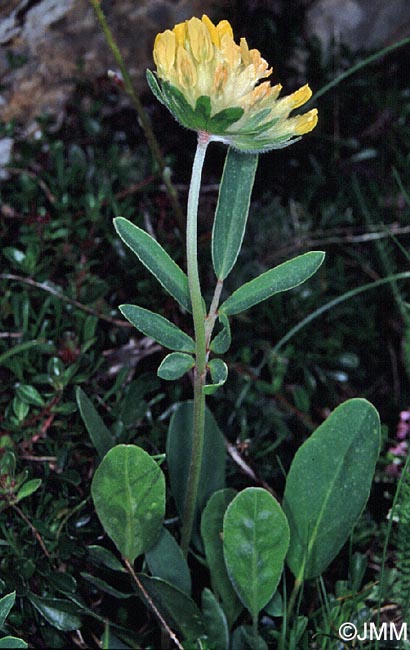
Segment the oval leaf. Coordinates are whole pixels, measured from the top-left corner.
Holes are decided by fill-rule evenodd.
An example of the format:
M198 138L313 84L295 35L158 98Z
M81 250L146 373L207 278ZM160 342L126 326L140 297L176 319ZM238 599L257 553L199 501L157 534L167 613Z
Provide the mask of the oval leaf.
M76 398L79 411L92 442L101 459L115 444L113 437L95 408L91 401L80 387L77 387L76 392Z
M165 357L159 367L157 373L160 378L167 380L174 380L180 378L194 366L195 362L192 356L184 353L174 352Z
M42 479L31 479L22 485L22 486L18 491L16 499L18 502L24 498L28 497L38 489L42 483Z
M165 510L165 481L163 473L155 461L142 449L133 445L118 445L108 452L97 469L92 482L91 491L97 514L105 530L117 547L122 555L132 563L136 557L143 553L155 544L160 533Z
M228 368L226 364L223 360L219 359L213 359L207 364L211 374L211 378L213 383L205 385L203 389L205 394L212 394L216 392L216 390L226 382L228 375Z
M248 216L250 201L258 160L258 154L244 154L230 147L226 157L214 222L212 236L212 259L217 278L223 280L228 276L236 261L242 244Z
M287 478L283 504L284 511L287 515L291 532L291 543L286 561L294 575L300 579L320 576L342 547L361 513L368 498L380 447L380 422L376 409L364 399L352 399L339 406L299 449L294 458Z
M285 262L274 268L267 271L239 288L221 305L220 310L228 315L237 314L257 304L278 293L292 289L306 281L316 272L323 262L326 253L319 251L311 251Z
M223 535L223 545L225 561L231 580L239 597L254 619L262 609L269 602L277 587L283 568L283 564L289 545L289 527L285 516L280 506L270 493L261 488L247 488L238 494L228 507L224 518Z
M182 591L188 595L191 593L191 577L187 562L184 557L181 549L172 535L163 527L159 538L156 544L145 554L145 558L151 573L154 577L159 577Z
M166 452L168 468L172 491L179 513L183 514L187 481L191 457L193 418L193 402L189 401L179 404L171 419L168 431ZM225 467L226 455L223 437L210 411L206 408L205 421L205 433L200 481L197 504L200 511L204 508L205 504L212 493L224 487L225 483Z
M30 593L28 598L37 611L46 619L49 624L61 631L72 631L80 628L82 624L81 618L75 613L77 609L70 601L56 598L42 598Z
M203 512L201 520L201 533L204 545L205 553L211 576L211 583L214 592L221 598L228 622L230 628L231 627L243 609L242 603L240 602L229 578L226 567L223 552L222 534L223 528L223 520L227 507L236 495L236 491L230 488L216 491L210 498Z
M157 279L170 295L172 295L183 308L190 312L191 310L191 303L187 276L157 241L146 232L123 217L118 217L114 219L114 225L117 232L126 245L134 252L142 263Z
M16 594L15 590L14 591L4 596L0 600L0 628L3 628L4 624L9 613L15 602Z
M121 312L139 331L155 340L163 346L174 350L186 352L195 352L195 343L190 336L181 330L174 324L162 316L138 306L125 304L119 307Z
M204 634L204 625L201 613L197 606L191 598L184 593L159 578L149 576L142 574L138 574L138 578L146 591L163 617L171 627L175 627L179 629L187 640L194 641Z
M218 315L218 319L222 325L222 329L215 337L212 341L210 345L210 349L217 354L224 354L229 349L231 342L231 336L230 325L229 320L223 312Z
M8 636L0 639L0 648L9 649L7 650L22 648L28 648L28 644L23 640L19 638L10 636Z

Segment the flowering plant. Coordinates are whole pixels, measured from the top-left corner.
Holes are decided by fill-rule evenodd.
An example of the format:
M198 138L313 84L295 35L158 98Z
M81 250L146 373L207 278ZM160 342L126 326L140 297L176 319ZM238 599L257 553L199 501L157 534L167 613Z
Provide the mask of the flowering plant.
M230 347L232 317L279 293L296 288L316 273L324 261L324 252L310 251L268 270L224 297L224 281L235 265L243 241L259 153L287 146L316 127L317 109L293 117L289 114L312 96L307 85L280 100L280 86L263 81L272 73L265 60L242 39L237 46L227 20L214 25L205 15L201 20L193 18L158 35L153 50L158 73L146 73L152 91L181 124L199 133L188 198L186 232L186 274L151 235L123 217L114 219L119 236L180 306L187 319L187 332L160 315L138 305L121 305L121 312L137 329L171 351L161 362L157 375L164 380L176 380L190 372L193 385L193 401L176 404L169 424L166 453L167 474L180 525L174 537L164 525L166 501L165 477L157 461L137 445L116 445L108 435L101 443L102 459L92 481L92 497L103 527L114 542L138 591L178 648L206 648L213 650L248 647L254 650L267 649L263 634L280 649L295 648L301 633L301 617L291 618L303 582L320 576L345 543L368 498L380 443L380 427L377 411L365 399L352 399L339 406L299 449L289 469L281 506L269 488L249 487L238 493L226 485L224 436L204 401L227 382L228 367L221 357ZM212 262L215 279L214 293L208 304L202 293L197 252L197 222L202 170L208 144L213 141L229 144L212 231ZM210 576L209 586L202 590L200 606L191 594L192 582L187 558L189 553L206 567ZM277 591L286 564L295 581L284 616L286 587ZM260 613L283 620L283 626L259 627ZM142 570L137 574L133 561L144 555ZM90 407L81 396L83 413Z

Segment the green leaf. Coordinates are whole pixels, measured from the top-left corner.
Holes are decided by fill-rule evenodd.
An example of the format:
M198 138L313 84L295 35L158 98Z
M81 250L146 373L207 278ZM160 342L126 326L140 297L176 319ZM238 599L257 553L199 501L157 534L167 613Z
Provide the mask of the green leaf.
M243 240L248 216L250 201L258 160L258 154L244 154L230 148L227 153L215 216L212 235L212 256L214 269L218 279L223 280L227 277L236 262Z
M284 616L284 605L281 593L277 589L276 591L271 599L264 608L264 610L269 616L276 617L280 617Z
M135 558L146 551L155 544L160 533L165 510L165 481L163 473L155 461L142 449L133 445L118 445L107 453L96 471L92 482L91 491L96 511L104 528L123 556L132 563Z
M299 256L288 261L272 269L267 271L239 288L221 305L220 310L229 315L236 314L241 312L255 305L280 292L289 290L303 283L315 273L321 265L325 257L325 253L318 251L312 251Z
M104 456L115 444L114 438L99 415L91 401L80 387L77 387L76 392L76 399L80 414L82 418L91 440L100 457L103 458Z
M151 70L147 69L146 72L146 78L149 86L152 92L156 98L161 104L165 105L164 98L163 98L161 89L155 76L152 72Z
M193 356L183 353L175 352L170 354L169 354L164 358L159 367L157 373L159 377L165 380L174 380L180 378L194 366L195 362Z
M188 595L191 593L191 577L187 562L183 555L181 549L172 535L163 527L159 538L156 544L145 554L145 558L151 573L154 577L159 577Z
M289 544L289 527L282 509L270 493L263 489L254 487L245 489L236 496L227 508L224 518L223 533L223 545L225 561L231 581L239 597L255 619L262 608L268 603L275 591L279 582Z
M16 393L20 400L30 405L34 406L43 407L45 403L43 398L39 392L36 388L30 385L25 384L21 384L16 388Z
M179 404L171 419L168 431L166 451L169 475L172 491L179 514L183 514L187 481L191 456L193 417L193 402L189 401ZM211 494L225 485L225 465L226 457L224 439L210 411L206 408L205 421L205 433L201 472L197 504L198 510L202 510Z
M15 590L12 592L4 596L0 599L0 628L3 628L7 617L9 613L15 602L16 594Z
M211 576L211 582L213 590L221 598L228 622L230 628L231 627L243 609L242 604L239 600L230 580L227 571L224 558L222 538L223 524L223 520L227 507L236 495L236 491L230 488L226 488L215 492L210 498L203 512L201 520L201 533L204 545L205 553Z
M370 403L363 399L352 399L339 406L299 449L294 458L287 478L283 504L291 532L291 540L287 562L293 574L300 580L320 576L340 550L358 519L368 499L380 446L380 426L378 413Z
M229 320L227 316L222 312L218 314L218 319L222 325L222 329L215 337L210 344L210 348L214 353L219 354L224 354L229 349L231 342L231 333Z
M91 545L87 547L91 559L94 563L102 565L115 571L125 572L126 570L121 563L113 553L107 549L103 547L96 545Z
M136 592L125 593L120 591L113 587L105 581L101 579L86 572L81 572L81 576L90 583L95 586L98 590L108 594L118 599L127 599L134 596Z
M117 232L126 245L135 253L143 265L151 272L170 295L174 297L183 308L190 312L191 310L191 304L187 276L157 241L146 232L123 217L118 217L114 219L114 225Z
M125 304L119 307L122 314L140 331L145 335L152 338L165 347L178 351L191 352L195 352L195 344L191 337L165 318L160 315L138 306Z
M224 109L208 120L208 124L207 124L209 131L214 134L224 134L226 130L241 118L244 112L244 109L240 107L232 107L230 108Z
M268 650L268 647L265 641L262 637L258 636L255 644L255 641L253 631L251 626L247 626L243 625L235 629L232 636L231 648L234 650Z
M23 640L19 638L10 636L7 636L0 639L0 648L9 649L28 648L28 644Z
M228 650L229 644L229 631L226 618L223 610L210 589L204 589L202 593L202 611L206 630L206 634L208 645L213 650Z
M138 574L138 578L163 617L172 628L178 628L184 636L187 641L194 641L204 634L204 625L201 613L197 606L191 598L184 593L159 578L151 577L142 574Z
M196 100L195 112L201 116L205 123L207 122L210 117L211 111L211 101L209 96L201 96Z
M31 479L22 485L22 487L18 490L16 498L16 503L23 499L29 496L37 490L40 486L42 482L42 479Z
M51 625L61 631L72 631L80 628L82 624L81 618L75 613L76 608L69 601L56 598L42 598L30 593L28 597L30 601L35 608L45 619Z
M213 383L205 385L203 389L205 394L212 394L216 392L216 390L226 382L228 375L228 368L226 364L223 360L219 359L213 359L208 363L208 367L210 371L211 377Z

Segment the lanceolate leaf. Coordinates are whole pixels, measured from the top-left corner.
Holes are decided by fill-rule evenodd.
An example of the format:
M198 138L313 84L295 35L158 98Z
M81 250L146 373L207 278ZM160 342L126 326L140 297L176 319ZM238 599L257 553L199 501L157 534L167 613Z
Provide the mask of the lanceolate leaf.
M201 518L201 533L204 545L205 553L211 576L211 582L213 590L222 600L224 610L228 621L229 627L231 627L243 609L242 603L240 602L229 578L226 567L223 552L222 532L223 530L223 520L227 507L236 495L236 491L231 488L228 488L214 492L208 501Z
M250 201L258 160L258 154L244 154L230 148L227 154L219 194L212 235L212 256L214 268L218 279L223 280L227 277L235 263L241 247L247 222Z
M380 428L378 412L370 403L363 399L352 399L339 406L299 449L294 458L287 478L283 506L288 519L291 532L291 541L286 561L296 578L306 579L320 576L342 547L361 513L368 498L380 445Z
M4 596L0 600L0 628L3 628L4 624L9 613L15 602L16 596L16 592L14 591Z
M164 317L141 307L134 305L120 305L119 309L124 316L142 333L152 338L165 347L175 350L186 352L195 352L195 344L192 338Z
M155 239L143 230L124 218L119 217L114 220L114 225L120 237L125 243L137 256L144 266L153 274L166 290L171 295L175 298L184 309L191 311L191 306L187 276Z
M193 406L193 402L189 401L179 404L171 419L168 431L166 453L170 480L173 494L179 513L183 513L192 444ZM225 485L225 464L226 456L224 440L216 422L210 411L206 408L205 421L205 433L201 474L198 497L198 509L202 510L211 494Z
M229 644L229 631L225 614L220 604L215 597L215 595L208 589L204 589L202 593L202 610L206 631L207 640L210 647L214 650L228 650Z
M282 509L270 493L261 488L246 488L235 497L228 507L224 517L223 536L224 557L230 578L239 597L254 619L270 600L276 589L282 572L284 560L289 546L289 527Z
M262 274L239 288L221 305L220 310L229 315L239 313L255 305L280 292L286 291L295 287L301 284L312 276L318 269L324 260L325 254L319 251L312 251L288 261Z
M189 596L191 591L191 577L187 562L183 555L182 551L175 539L167 529L163 527L157 542L150 550L146 552L145 557L147 563L151 574L155 577L159 577Z
M80 387L77 387L76 392L76 398L80 414L93 444L101 458L114 446L115 442L113 437L95 408L91 401Z
M160 534L165 510L165 481L163 473L156 462L142 449L134 445L118 445L107 453L96 471L92 482L91 491L96 511L105 530L115 544L122 555L132 563L136 557L145 552L155 544Z

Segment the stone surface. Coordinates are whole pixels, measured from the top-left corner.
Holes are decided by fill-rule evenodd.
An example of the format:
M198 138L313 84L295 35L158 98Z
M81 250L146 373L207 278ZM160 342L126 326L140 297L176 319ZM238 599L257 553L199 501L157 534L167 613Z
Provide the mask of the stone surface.
M332 41L344 43L354 51L359 50L372 50L386 46L410 35L410 0L315 0L307 13L307 31L308 37L315 36L321 41L324 52L328 52Z
M85 0L0 0L0 120L14 119L23 124L28 132L34 128L36 115L46 112L63 115L63 108L78 79L94 79L106 74L107 68L115 68L115 63L90 4ZM152 47L155 34L185 19L208 11L212 14L213 0L106 0L101 3L137 88L145 87L144 69L152 65Z

